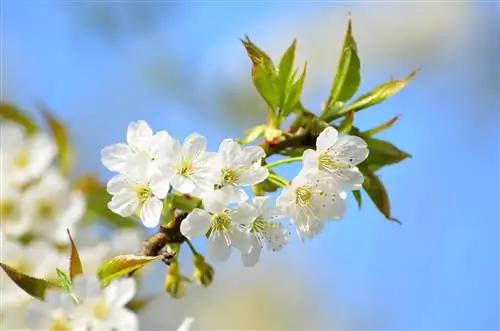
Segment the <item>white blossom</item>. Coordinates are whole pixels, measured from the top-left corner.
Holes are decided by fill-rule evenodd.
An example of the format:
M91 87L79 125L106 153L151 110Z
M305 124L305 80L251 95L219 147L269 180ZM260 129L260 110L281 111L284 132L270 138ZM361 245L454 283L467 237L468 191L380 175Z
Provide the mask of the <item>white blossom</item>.
M289 187L284 188L277 200L277 206L282 214L290 218L297 228L297 232L301 238L308 237L312 237L322 231L323 227L323 221L328 220L337 220L343 217L345 210L345 203L346 193L341 190L327 173L318 171L310 173L302 172L294 179Z
M203 200L204 209L195 209L182 221L180 229L182 234L188 238L205 235L210 230L207 247L207 256L215 263L226 261L230 255L232 246L243 252L248 252L250 248L250 238L247 232L243 230L242 226L248 226L257 215L256 209L248 203L240 202L233 208L228 206L236 202L230 191L226 189L222 189L214 192Z
M220 145L218 154L221 164L221 170L219 174L218 184L224 187L230 187L242 202L248 198L244 192L237 186L248 186L260 183L268 177L269 173L268 169L261 165L265 152L260 146L249 146L242 148L240 144L231 139L225 139Z
M38 132L31 135L27 135L23 127L15 123L9 121L0 123L0 165L2 176L2 181L7 181L22 185L27 183L32 180L37 178L43 173L53 160L57 152L56 146L52 139L46 134Z
M80 330L85 331L85 325L77 325L70 317L75 308L75 303L72 297L66 292L59 290L48 289L45 293L44 297L44 301L33 300L27 310L27 325L33 330L48 330L52 331L61 330L67 331L74 330Z
M194 322L194 318L190 317L188 317L184 319L184 320L181 324L177 330L178 331L190 331L191 329L191 327Z
M20 202L22 198L22 192L19 187L10 183L2 177L0 183L0 213L1 225L3 233L9 236L17 237L27 232L31 223L31 218L26 217L26 213L23 213L22 205Z
M67 243L67 229L72 230L74 226L82 217L85 211L85 199L83 195L80 191L72 190L68 181L55 169L49 169L42 177L39 182L29 188L24 194L20 205L25 218L32 220L31 224L30 231L43 237L48 240L58 243Z
M127 143L118 143L105 147L101 152L101 161L108 169L122 174L126 172L129 161L134 158L139 154L146 156L153 164L161 153L165 153L171 146L173 140L166 131L161 131L154 134L152 130L145 121L140 120L129 124L127 131L126 139Z
M247 230L250 233L251 247L248 252L242 252L242 261L245 266L253 266L258 262L263 244L265 242L268 249L275 251L279 251L282 247L288 243L289 237L289 231L283 227L281 223L277 222L276 219L280 217L279 213L275 206L269 204L269 196L263 196L253 198L253 205L257 211L257 215L250 223Z
M119 174L112 178L107 184L107 191L113 196L111 201L108 204L109 209L122 216L126 217L137 214L144 225L149 228L156 227L159 223L160 218L163 207L162 199L166 197L170 188L169 183L169 178L159 172L157 168L153 165L145 154L139 154L130 160L127 166L126 174Z
M80 275L75 278L73 282L73 289L79 301L74 313L73 318L74 323L78 325L84 325L91 330L97 330L101 331L108 330L123 330L125 331L138 330L138 319L136 314L124 307L133 298L136 292L136 284L133 278L123 278L112 281L107 287L102 288L97 277L93 277Z
M193 133L184 140L183 145L177 139L170 149L166 153L159 156L158 161L160 169L167 177L171 178L171 184L174 189L185 194L190 194L201 197L213 191L217 180L216 176L220 168L216 153L206 151L206 147L207 143L205 138L197 133Z
M305 151L303 155L304 171L311 172L318 171L323 171L329 173L338 184L347 190L355 190L361 188L363 180L363 175L356 166L366 159L369 153L366 142L361 137L347 135L339 138L337 130L332 127L326 127L318 137L316 143L316 151L310 149Z

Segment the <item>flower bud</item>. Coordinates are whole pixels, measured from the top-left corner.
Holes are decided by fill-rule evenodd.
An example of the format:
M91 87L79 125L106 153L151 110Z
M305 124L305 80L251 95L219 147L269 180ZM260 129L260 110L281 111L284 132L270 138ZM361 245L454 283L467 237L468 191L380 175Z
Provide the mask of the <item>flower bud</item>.
M193 262L195 269L193 276L194 280L199 282L202 286L207 287L212 283L213 279L214 269L210 264L206 263L204 257L199 254L195 254L193 258Z
M180 274L179 270L179 266L177 260L174 260L171 264L166 275L165 282L165 288L166 292L170 294L174 298L182 298L185 294L185 283L188 279Z

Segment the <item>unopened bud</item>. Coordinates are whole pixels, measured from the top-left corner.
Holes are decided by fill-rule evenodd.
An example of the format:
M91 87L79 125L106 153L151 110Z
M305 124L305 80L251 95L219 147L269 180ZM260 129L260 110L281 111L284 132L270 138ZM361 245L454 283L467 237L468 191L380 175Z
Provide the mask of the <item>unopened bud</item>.
M210 264L206 263L204 258L201 254L196 254L193 258L193 262L195 269L193 276L194 280L199 282L202 286L207 287L211 284L213 280L214 270Z
M180 274L179 270L179 266L177 261L173 261L168 269L165 280L165 288L166 292L170 294L174 298L180 298L184 296L186 291L185 284L188 279Z

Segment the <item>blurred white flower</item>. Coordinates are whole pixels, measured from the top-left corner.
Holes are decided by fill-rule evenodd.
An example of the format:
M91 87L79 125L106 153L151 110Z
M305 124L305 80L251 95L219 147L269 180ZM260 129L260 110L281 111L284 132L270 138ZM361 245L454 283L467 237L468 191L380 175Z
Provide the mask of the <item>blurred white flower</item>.
M182 221L180 229L182 234L190 239L197 236L203 236L210 230L207 247L207 254L210 260L216 263L226 261L230 255L232 246L245 253L250 250L250 237L248 232L243 231L242 226L248 226L253 219L257 216L257 211L254 207L247 203L238 203L234 208L230 208L229 205L237 202L227 188L223 188L214 192L203 200L204 209L195 209Z
M85 325L76 325L70 317L75 308L75 303L72 297L66 292L59 290L54 290L50 289L45 292L44 301L33 300L33 302L27 307L27 325L33 330L49 330L53 331L58 330L85 330Z
M23 127L13 122L2 122L0 125L0 164L2 177L1 181L6 181L21 185L25 184L32 180L37 178L43 173L53 160L57 152L57 149L52 139L46 133L35 133L32 135L27 135Z
M208 152L206 150L207 143L205 138L197 133L193 133L185 139L182 145L176 140L171 149L165 154L160 155L157 160L161 171L168 177L171 178L171 184L173 188L182 193L195 195L201 197L208 193L213 192L217 180L216 176L220 168L216 153Z
M332 175L333 179L343 188L349 190L355 190L361 188L364 177L356 166L366 159L369 153L366 142L361 137L347 135L339 138L337 130L332 127L326 127L318 137L316 142L317 150L315 151L310 149L305 151L303 155L303 169L307 172L324 171Z
M133 298L136 292L136 284L133 278L123 278L112 281L107 287L101 288L98 277L90 277L81 275L75 278L73 284L74 291L79 301L74 313L73 320L76 325L84 325L91 330L124 330L129 331L134 330L138 330L138 320L136 314L124 307Z
M118 172L124 174L127 170L127 163L138 154L144 154L153 163L159 154L171 148L173 140L166 131L161 131L154 134L152 130L145 121L140 120L129 124L126 137L127 143L118 143L105 147L101 152L101 161L109 170Z
M107 191L114 197L108 204L109 209L125 218L138 212L140 219L145 226L150 228L158 226L163 206L162 200L166 197L170 188L169 183L169 178L158 172L157 168L152 164L147 156L143 154L139 154L130 160L127 166L126 174L120 174L112 178L107 184Z
M331 219L341 219L345 211L345 202L346 194L332 181L331 176L324 172L316 171L318 172L306 173L302 172L292 181L291 186L284 188L281 194L277 199L277 206L282 214L290 218L297 228L297 232L301 238L308 237L312 237L322 231L323 227L323 221Z
M263 244L264 240L267 244L268 249L275 251L279 250L288 243L289 233L276 219L280 216L278 211L275 206L270 204L269 196L262 196L253 198L253 205L257 211L257 215L250 223L247 229L250 234L251 246L249 252L242 252L242 259L244 266L253 266L258 262Z
M243 148L235 141L231 139L225 139L220 145L218 153L221 165L221 170L219 176L218 184L224 187L228 187L232 189L234 194L239 197L240 201L244 201L248 198L244 191L237 186L248 186L257 184L265 180L269 174L268 169L261 165L262 159L265 155L264 150L258 146L248 146Z
M85 199L82 193L71 189L69 182L55 169L49 169L42 177L39 182L29 188L23 196L21 204L23 213L28 219L32 220L30 231L43 237L48 240L58 243L67 243L67 229L72 230L74 226L82 217L85 211Z
M194 322L194 318L190 317L188 317L184 319L184 320L177 330L178 331L190 331L191 329L191 327Z
M31 220L30 218L25 217L21 203L22 193L20 189L16 186L9 184L7 180L0 178L0 218L2 231L6 235L16 237L26 233L30 226Z

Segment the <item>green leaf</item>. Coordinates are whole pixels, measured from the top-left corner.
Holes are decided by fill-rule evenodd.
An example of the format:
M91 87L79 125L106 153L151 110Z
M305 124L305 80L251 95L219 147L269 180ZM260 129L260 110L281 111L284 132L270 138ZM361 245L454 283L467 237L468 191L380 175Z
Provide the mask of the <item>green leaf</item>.
M58 286L46 280L33 277L25 274L1 262L0 261L0 266L11 279L15 283L24 291L31 296L38 299L43 300L45 292L48 288L58 288Z
M103 285L107 285L111 280L124 276L131 272L139 269L145 266L151 262L160 258L162 255L153 257L132 255L121 255L113 258L103 264L98 271L98 275Z
M296 82L292 84L288 95L287 96L285 105L283 106L282 115L284 117L288 116L295 108L300 101L301 93L302 95L303 86L307 69L307 63L306 63L303 70L301 75Z
M388 194L383 184L377 175L373 172L364 166L360 166L360 169L365 177L363 184L363 187L377 208L388 220L396 222L400 224L402 223L391 215L391 207L389 199Z
M59 167L63 174L67 174L71 170L73 163L73 153L70 142L69 134L65 126L46 109L42 107L41 112L44 118L58 147L58 155Z
M83 274L83 269L82 265L77 248L76 247L72 238L69 230L67 230L67 231L69 238L71 247L70 260L70 276L72 280L77 276L81 274Z
M366 136L370 137L383 131L389 128L399 119L400 115L398 115L396 116L390 120L376 127L366 131L362 133L365 137Z
M72 291L72 282L69 276L63 271L57 268L56 267L56 271L60 281L60 286L67 291L70 292Z
M237 141L241 144L248 144L256 140L261 137L264 133L264 132L267 127L267 125L263 124L264 125L259 125L245 132L246 137L243 139Z
M350 105L340 112L343 113L350 111L358 111L368 107L370 107L379 103L394 95L403 89L416 75L417 71L414 71L405 78L400 80L392 80L388 82L381 84L371 91L361 96L350 104Z
M357 46L352 34L352 24L350 19L349 21L347 30L339 60L337 67L336 73L330 94L327 103L327 107L331 107L337 102L346 102L355 94L359 87L361 81L360 70L360 61L357 52Z
M148 298L137 298L130 301L126 306L128 309L136 313L145 308L155 299L154 297L150 297Z
M341 122L339 126L339 130L338 130L340 134L349 134L353 126L354 120L354 112L350 112L346 114L346 115L342 122Z
M367 158L362 164L367 165L374 169L378 169L384 166L398 163L402 161L407 158L411 158L411 155L399 149L392 144L386 141L373 138L365 138L369 149L369 154Z
M287 50L283 56L280 62L278 75L279 79L280 95L280 103L283 104L285 100L286 96L287 87L289 83L293 67L295 55L296 47L296 40L294 39L291 45Z
M0 116L5 119L15 122L21 125L25 128L27 134L31 135L36 132L38 128L34 121L21 111L15 107L9 104L4 103L0 103Z
M359 209L361 209L362 205L362 198L360 190L353 190L352 193L357 203Z
M252 62L252 76L254 84L257 90L269 106L271 113L275 111L279 102L279 81L276 69L272 61L269 56L252 43L247 36L242 42L246 49L249 57Z

